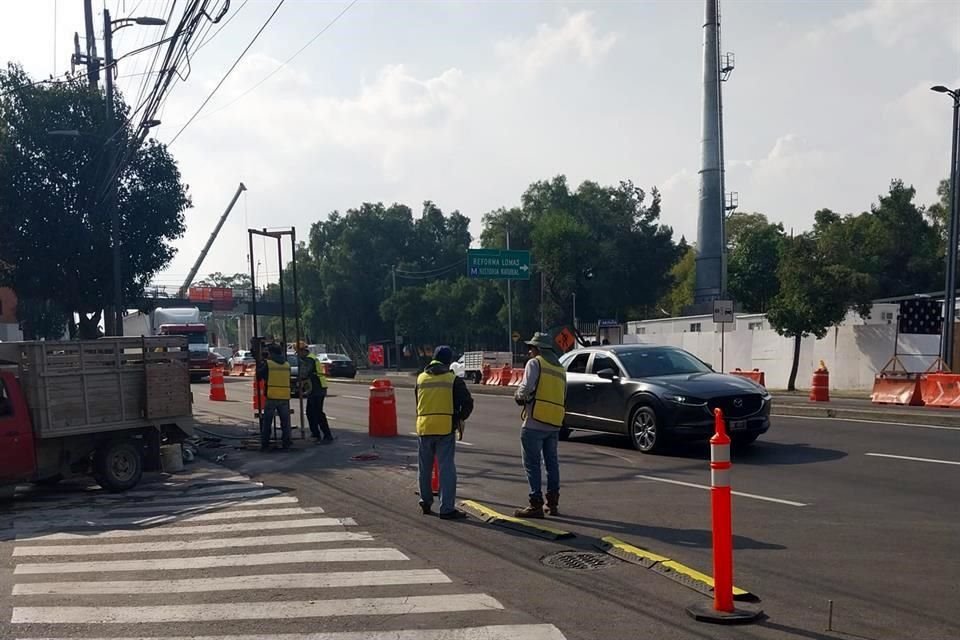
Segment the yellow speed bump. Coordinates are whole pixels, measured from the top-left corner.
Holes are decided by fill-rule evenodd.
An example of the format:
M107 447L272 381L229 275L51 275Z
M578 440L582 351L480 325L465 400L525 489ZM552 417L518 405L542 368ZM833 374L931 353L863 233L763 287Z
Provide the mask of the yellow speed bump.
M680 583L705 595L713 596L714 581L712 577L673 560L669 558L630 544L612 536L606 536L593 545L599 549L622 560L643 566ZM739 587L733 586L734 599L741 601L755 601L759 599L756 595Z
M499 525L519 531L552 540L570 538L575 537L573 533L550 526L542 523L506 515L498 512L482 504L472 500L467 500L460 503L461 508L489 524Z

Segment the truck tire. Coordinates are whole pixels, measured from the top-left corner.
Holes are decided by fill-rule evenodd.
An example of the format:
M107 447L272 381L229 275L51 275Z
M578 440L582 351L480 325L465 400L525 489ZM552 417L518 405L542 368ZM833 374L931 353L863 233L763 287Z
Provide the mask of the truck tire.
M129 440L115 440L103 444L96 452L94 458L94 476L98 484L110 492L123 492L138 484L142 476L143 470L143 464L142 453L135 443Z

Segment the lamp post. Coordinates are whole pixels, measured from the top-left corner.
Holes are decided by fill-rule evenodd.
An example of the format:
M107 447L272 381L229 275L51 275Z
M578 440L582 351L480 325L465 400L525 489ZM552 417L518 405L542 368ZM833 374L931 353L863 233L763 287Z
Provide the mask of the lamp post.
M953 371L954 320L956 304L956 288L958 237L960 233L960 220L958 220L958 201L960 197L958 179L958 147L960 147L960 88L951 90L941 84L930 88L935 92L946 94L953 99L953 114L949 198L950 204L946 258L946 264L944 310L944 324L942 332L941 351L940 355L949 370Z
M161 18L142 17L111 20L109 10L104 9L104 28L105 102L106 116L105 120L107 153L107 178L105 204L110 213L111 226L113 286L114 335L123 336L123 300L121 274L119 210L116 201L116 182L113 175L116 161L117 146L113 141L115 128L113 108L114 94L114 86L113 82L115 61L113 56L112 35L118 29L135 24L149 26L161 26L167 23Z

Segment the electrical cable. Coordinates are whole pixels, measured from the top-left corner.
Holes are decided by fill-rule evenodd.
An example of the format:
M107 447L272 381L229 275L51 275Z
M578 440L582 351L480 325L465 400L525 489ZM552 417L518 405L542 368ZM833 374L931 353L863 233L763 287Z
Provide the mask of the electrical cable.
M214 88L200 106L170 141L167 146L171 146L179 137L188 126L195 120L197 116L213 97L242 59L266 28L283 5L286 0L279 0L273 11L257 32Z
M230 17L226 21L220 28L206 39L202 39L195 52L197 52L218 35L246 5L250 0L245 0Z
M226 104L204 115L204 119L231 106L259 87L272 77L299 55L328 30L360 0L353 0L344 9L327 24L303 46L262 79L235 98Z

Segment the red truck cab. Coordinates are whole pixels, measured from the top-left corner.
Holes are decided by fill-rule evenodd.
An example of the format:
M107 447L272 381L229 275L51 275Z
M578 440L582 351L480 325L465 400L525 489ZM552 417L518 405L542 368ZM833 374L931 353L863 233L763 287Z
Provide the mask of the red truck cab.
M0 485L32 480L36 473L36 456L33 429L25 400L16 377L12 372L0 370Z
M210 353L209 348L206 325L197 323L188 324L164 324L159 327L159 335L168 336L182 336L188 339L190 377L192 381L197 381L209 375L211 370L215 367L217 360L215 355Z

